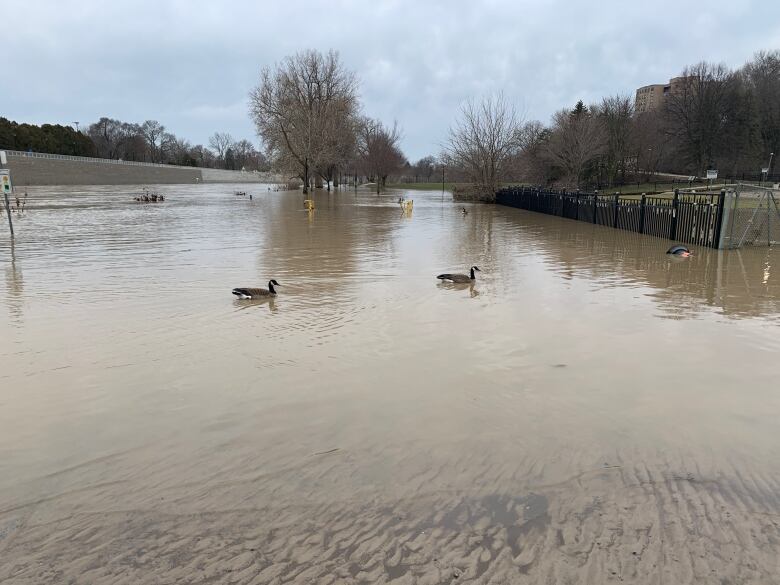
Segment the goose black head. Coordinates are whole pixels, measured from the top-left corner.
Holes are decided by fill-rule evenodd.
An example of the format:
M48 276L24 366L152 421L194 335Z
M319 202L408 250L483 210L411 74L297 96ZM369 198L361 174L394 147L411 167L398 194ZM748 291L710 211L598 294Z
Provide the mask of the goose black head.
M472 266L472 270L481 271L477 266Z
M268 283L276 286L282 286L274 279L273 279Z

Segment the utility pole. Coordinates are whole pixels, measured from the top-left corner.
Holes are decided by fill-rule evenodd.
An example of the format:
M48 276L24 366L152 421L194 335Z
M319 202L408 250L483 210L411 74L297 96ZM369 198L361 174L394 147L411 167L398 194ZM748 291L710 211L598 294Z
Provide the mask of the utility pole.
M79 131L79 123L80 122L76 121L74 122L73 122L76 128L77 134Z

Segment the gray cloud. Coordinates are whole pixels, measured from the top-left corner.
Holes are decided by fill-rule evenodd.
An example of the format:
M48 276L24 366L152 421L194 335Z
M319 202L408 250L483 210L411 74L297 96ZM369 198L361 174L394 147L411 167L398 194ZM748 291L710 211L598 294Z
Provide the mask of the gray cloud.
M12 83L0 90L0 115L26 122L88 123L104 115L135 121L156 118L178 135L203 144L216 129L254 140L254 129L247 115L246 100L261 67L303 48L338 49L345 63L359 74L365 113L389 121L396 119L404 129L404 149L411 159L437 152L459 105L467 98L501 90L518 104L526 117L546 121L555 110L617 92L630 93L638 86L668 80L686 65L705 59L739 67L757 50L780 48L780 3L775 0L658 1L641 3L607 0L597 3L550 1L376 1L284 2L70 1L0 0L0 13L7 24L2 65Z

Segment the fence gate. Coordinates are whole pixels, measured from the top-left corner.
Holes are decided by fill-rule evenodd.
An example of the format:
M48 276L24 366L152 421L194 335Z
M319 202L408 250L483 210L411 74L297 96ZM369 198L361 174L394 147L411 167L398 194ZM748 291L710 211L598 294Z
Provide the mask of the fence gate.
M755 246L767 246L780 243L780 190L750 185L740 184L730 193L725 210L723 232L723 248L737 248L750 245Z

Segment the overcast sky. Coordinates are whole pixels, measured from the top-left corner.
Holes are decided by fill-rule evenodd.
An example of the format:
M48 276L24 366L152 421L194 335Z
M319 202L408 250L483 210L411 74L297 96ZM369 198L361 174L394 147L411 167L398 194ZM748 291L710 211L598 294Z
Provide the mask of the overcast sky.
M228 131L235 137L258 141L247 113L247 94L257 82L259 69L301 49L338 50L347 66L358 73L365 114L391 122L396 119L404 130L403 150L411 160L437 152L463 100L502 90L528 118L548 121L554 111L583 99L587 104L611 93L631 93L639 86L666 81L688 64L707 59L738 68L759 49L780 49L780 0L630 1L623 0L563 1L404 1L400 0L258 1L76 1L0 0L0 20L3 34L0 93L0 116L31 123L90 123L104 116L139 122L155 118L179 136L204 145L213 131Z

